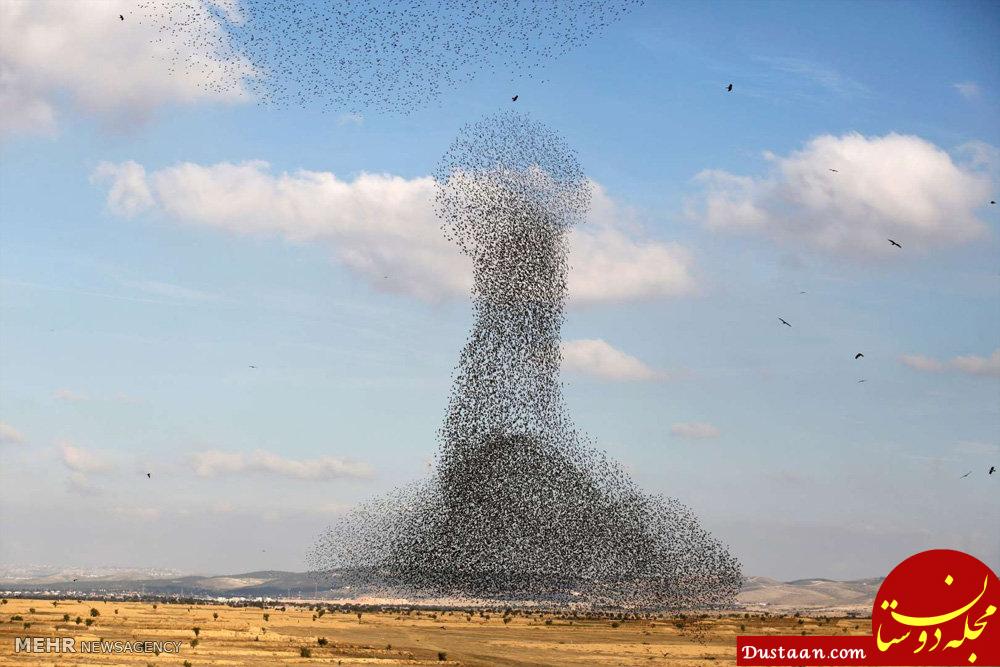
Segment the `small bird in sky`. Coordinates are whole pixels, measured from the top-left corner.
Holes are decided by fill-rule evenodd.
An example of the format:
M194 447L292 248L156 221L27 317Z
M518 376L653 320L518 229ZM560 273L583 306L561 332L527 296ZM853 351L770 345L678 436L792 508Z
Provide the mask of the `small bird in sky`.
M960 477L960 478L964 478L969 476L971 473L971 471L969 471Z
M793 326L790 324L782 318L780 317L778 317L779 321L785 325L789 327Z
M731 82L726 88L727 91L730 92L733 90L733 85Z
M865 383L866 381L866 379L860 379L859 378L858 383Z
M989 475L992 475L995 471L996 470L995 466L991 466L988 472Z
M124 21L124 16L120 14L119 17L121 21Z
M891 245L896 246L894 247L902 248L902 246L897 242L891 239L887 239Z
M992 200L989 202L991 205L995 205L996 203L996 201Z
M151 480L151 473L147 472L146 474L147 478L150 478Z
M839 173L837 169L829 168L829 170L830 172Z
M859 353L856 354L854 358L856 360L864 357L864 354L859 352Z
M800 291L799 294L802 295L800 294L805 294L808 292L804 291Z
M252 369L256 369L258 368L254 365L249 365L249 368Z
M516 102L518 100L519 96L520 95L515 95L511 98L513 102Z

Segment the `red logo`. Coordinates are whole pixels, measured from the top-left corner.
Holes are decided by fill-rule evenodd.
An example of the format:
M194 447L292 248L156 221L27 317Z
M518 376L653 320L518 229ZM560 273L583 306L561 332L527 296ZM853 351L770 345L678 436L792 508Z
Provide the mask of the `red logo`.
M899 664L922 665L1000 665L1000 631L996 626L999 620L996 616L1000 602L1000 580L982 561L962 552L942 549L921 552L903 561L884 580L875 599L872 615L872 631L878 652L893 660L911 660Z
M1000 580L984 563L965 553L944 549L921 552L903 561L884 580L874 601L871 636L737 636L737 665L870 665L893 666L1000 666Z

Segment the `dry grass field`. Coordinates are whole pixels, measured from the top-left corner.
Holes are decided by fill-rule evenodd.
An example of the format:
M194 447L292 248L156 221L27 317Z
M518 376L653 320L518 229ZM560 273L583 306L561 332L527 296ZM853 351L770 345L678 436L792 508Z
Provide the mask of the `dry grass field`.
M548 614L512 615L505 624L502 613L412 611L377 613L327 612L318 618L309 608L288 606L285 610L205 605L97 601L11 599L0 607L0 665L184 665L186 660L191 666L227 665L321 664L326 665L551 665L568 666L601 665L734 665L736 634L869 634L869 620L856 618L765 617L759 614L739 614L701 619L692 616L623 621L575 619ZM14 654L14 638L19 637L73 637L77 640L182 640L180 654Z

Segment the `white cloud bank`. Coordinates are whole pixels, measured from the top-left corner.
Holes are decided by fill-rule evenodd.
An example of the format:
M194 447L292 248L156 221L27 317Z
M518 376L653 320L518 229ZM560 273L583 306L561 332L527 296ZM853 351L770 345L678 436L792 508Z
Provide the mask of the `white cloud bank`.
M564 341L561 345L563 360L562 368L566 371L613 381L645 381L665 379L665 374L652 369L638 359L615 348L602 339L585 339L581 340Z
M689 439L710 439L718 437L720 433L719 429L710 423L702 422L688 422L684 423L676 423L671 426L670 432L673 436Z
M115 216L132 217L145 212L156 213L170 220L245 235L275 236L293 242L317 242L329 246L338 262L375 286L432 301L467 295L472 284L471 267L454 245L445 240L433 209L434 182L430 177L407 179L392 175L364 173L347 182L328 172L304 171L274 174L266 162L221 163L205 166L186 162L149 173L140 164L130 161L117 164L101 163L92 175L92 181L108 186L107 207ZM692 256L683 246L646 239L637 225L623 220L628 217L596 183L590 221L572 232L569 283L570 298L579 302L601 302L686 295L695 291Z
M232 82L253 73L247 61L220 56L219 45L225 43L220 24L211 16L207 4L225 4L193 0L187 11L200 16L186 24L183 33L160 32L150 20L142 21L143 11L136 0L115 1L7 0L0 2L0 134L27 133L52 135L57 129L58 107L62 98L84 113L116 125L133 125L144 120L161 104L188 104L203 101L236 101L247 98L246 90ZM188 65L171 69L174 60ZM126 21L119 21L118 14L125 15Z
M58 446L63 464L72 472L82 474L106 472L112 469L112 463L103 455L96 452L78 447L68 442L59 442Z
M1000 377L1000 349L996 349L989 357L970 355L957 356L949 360L944 361L921 355L902 355L899 360L908 367L925 372L939 372L952 371L972 375L995 377Z
M704 189L689 205L689 213L711 229L759 233L779 241L797 242L831 254L862 258L897 256L900 250L889 245L888 237L901 242L904 252L929 249L965 243L985 233L986 227L975 212L987 203L992 186L990 177L975 164L959 164L946 152L920 137L895 134L869 138L858 134L814 137L803 149L785 157L764 153L772 168L768 176L742 176L719 170L702 171L695 179Z
M343 478L369 478L373 472L366 464L348 461L333 457L322 457L311 460L296 460L284 458L279 455L260 450L249 453L210 450L194 454L190 460L197 476L210 477L227 474L264 473L304 480L323 480Z

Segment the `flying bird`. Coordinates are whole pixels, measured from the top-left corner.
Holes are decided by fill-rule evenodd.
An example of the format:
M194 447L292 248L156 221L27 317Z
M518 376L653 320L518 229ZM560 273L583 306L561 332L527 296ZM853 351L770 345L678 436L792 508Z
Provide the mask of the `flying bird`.
M971 473L971 471L969 471L960 477L960 478L964 478L969 476Z
M864 357L864 354L859 352L859 353L856 354L854 358L856 360Z
M780 317L778 317L779 321L785 325L789 327L793 326L790 324L782 318Z
M249 368L252 369L256 369L258 368L254 365L249 365Z
M730 93L733 89L733 84L731 83L727 86L726 90Z
M829 168L829 170L830 172L839 173L837 169Z
M891 245L896 246L894 247L902 248L902 246L897 242L891 239L887 239Z
M865 383L866 381L866 379L860 379L859 378L858 383Z
M995 471L996 470L995 466L991 466L988 472L989 475L992 475Z
M151 480L151 473L147 472L146 474L148 479L149 477Z
M996 201L992 200L989 202L991 205L995 205L996 203Z
M124 16L120 14L119 17L121 21L124 21Z
M511 98L513 102L516 102L518 100L519 96L520 95L515 95Z

